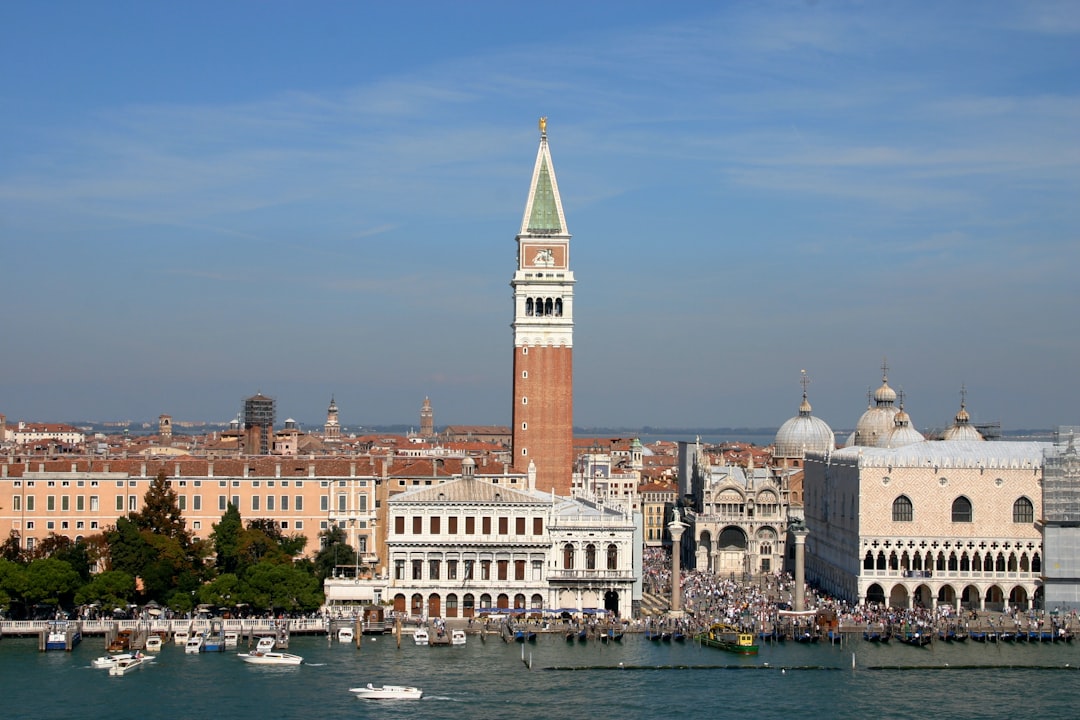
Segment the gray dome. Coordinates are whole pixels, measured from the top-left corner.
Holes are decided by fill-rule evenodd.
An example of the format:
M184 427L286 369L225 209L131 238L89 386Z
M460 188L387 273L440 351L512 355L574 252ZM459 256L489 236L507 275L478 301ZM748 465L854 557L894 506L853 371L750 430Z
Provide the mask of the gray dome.
M798 416L789 419L779 429L774 440L774 457L785 458L803 458L807 452L831 452L835 447L835 437L833 431L826 422L811 415L811 407L804 392Z
M954 424L945 430L943 434L943 440L954 440L983 441L985 439L974 426L970 425L970 417L966 409L963 400L960 409L954 419Z
M925 441L925 437L914 428L908 415L901 407L894 417L894 427L891 432L879 440L877 446L884 448L896 448L915 443Z
M895 417L898 411L894 404L896 397L896 393L888 384L887 377L884 373L882 384L873 395L875 405L867 409L857 423L853 437L849 442L847 446L878 446L895 428Z

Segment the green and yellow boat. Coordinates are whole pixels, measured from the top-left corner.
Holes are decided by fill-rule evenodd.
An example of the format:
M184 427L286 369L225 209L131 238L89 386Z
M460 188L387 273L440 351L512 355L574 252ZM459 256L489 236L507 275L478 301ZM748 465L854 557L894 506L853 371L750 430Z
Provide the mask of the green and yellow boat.
M715 624L703 633L699 634L696 638L702 645L740 654L753 655L758 653L759 648L754 642L754 637L752 633L741 631L737 628L726 624Z

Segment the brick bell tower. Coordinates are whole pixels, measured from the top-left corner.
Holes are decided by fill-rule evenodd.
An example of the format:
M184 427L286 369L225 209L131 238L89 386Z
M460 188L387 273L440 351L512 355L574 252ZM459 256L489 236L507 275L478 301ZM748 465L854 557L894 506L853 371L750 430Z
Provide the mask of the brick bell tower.
M520 472L535 471L537 489L570 496L573 464L573 295L574 277L569 265L569 235L547 141L546 118L540 118L540 142L523 219L517 241L517 269L510 284L513 289L514 307L513 333L514 337L512 433L513 468Z

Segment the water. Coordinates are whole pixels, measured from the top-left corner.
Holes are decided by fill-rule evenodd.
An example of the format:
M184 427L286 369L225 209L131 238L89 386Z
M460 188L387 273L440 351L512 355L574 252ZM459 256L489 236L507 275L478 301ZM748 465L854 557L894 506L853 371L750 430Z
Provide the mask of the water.
M37 639L5 638L0 642L0 672L4 718L144 720L150 718L229 720L233 718L438 718L470 720L544 718L651 719L790 718L1073 718L1078 715L1080 646L943 644L924 649L892 644L881 646L857 640L845 646L783 644L763 645L758 657L743 657L687 643L656 643L628 635L621 644L569 643L558 633L523 646L531 671L522 661L522 646L490 636L485 644L473 635L465 647L417 647L405 636L399 650L392 637L366 638L362 650L315 637L294 637L289 651L305 656L303 667L249 667L232 653L188 655L179 647L167 645L155 663L131 675L117 678L89 667L91 659L104 653L102 638L89 637L72 653L36 651ZM426 696L420 701L360 701L347 690L368 682L410 684L423 688Z

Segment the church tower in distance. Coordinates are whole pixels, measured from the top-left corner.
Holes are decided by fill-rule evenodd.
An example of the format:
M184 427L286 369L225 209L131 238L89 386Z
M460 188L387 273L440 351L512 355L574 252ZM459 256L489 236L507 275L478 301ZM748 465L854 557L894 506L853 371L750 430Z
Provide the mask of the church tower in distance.
M537 489L570 496L573 464L573 273L570 269L568 233L547 139L546 118L540 118L540 142L521 228L516 238L518 266L512 281L514 304L513 334L514 338L512 433L513 468L520 472L535 472Z

